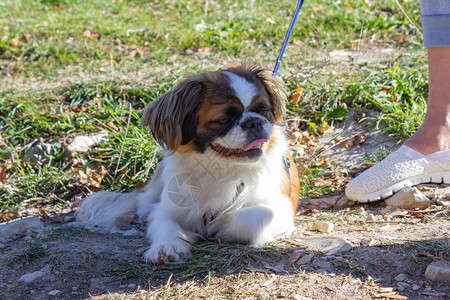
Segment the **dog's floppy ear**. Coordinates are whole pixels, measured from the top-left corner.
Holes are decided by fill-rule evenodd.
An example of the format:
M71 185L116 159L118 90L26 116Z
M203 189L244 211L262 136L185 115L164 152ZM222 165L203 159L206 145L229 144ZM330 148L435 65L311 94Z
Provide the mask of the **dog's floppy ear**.
M287 100L285 90L285 86L283 82L280 78L273 76L272 73L266 70L259 70L256 75L263 85L270 98L271 103L273 107L273 111L276 123L282 123L285 114L286 108L286 104Z
M156 139L165 144L175 152L181 145L186 144L194 137L197 127L197 116L202 97L203 77L202 73L187 78L180 83L173 89L162 95L146 107L141 120L141 126L149 127Z

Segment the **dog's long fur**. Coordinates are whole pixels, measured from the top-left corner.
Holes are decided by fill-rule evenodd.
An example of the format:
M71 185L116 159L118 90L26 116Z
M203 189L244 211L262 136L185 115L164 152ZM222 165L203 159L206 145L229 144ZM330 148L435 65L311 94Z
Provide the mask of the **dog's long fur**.
M282 83L268 72L257 68L244 66L223 71L209 72L192 76L183 81L172 90L164 94L148 106L142 118L142 124L149 127L156 138L168 147L166 157L159 164L150 182L140 191L124 193L98 192L87 198L76 213L79 220L113 230L115 219L128 211L137 210L140 216L147 219L147 233L151 246L144 256L147 261L161 263L178 260L190 254L190 243L195 243L199 238L212 237L227 241L245 242L255 246L259 246L293 230L293 216L297 205L298 191L298 177L281 127L285 106L285 96ZM212 149L210 142L226 143L241 141L253 123L241 124L248 118L254 118L261 126L261 132L270 131L268 141L263 144L252 147L256 155L250 159L234 159ZM235 120L238 124L223 126L224 121L214 119L218 115L242 106L235 95L252 95L256 93L248 107L242 108L243 112ZM257 105L266 105L269 110L264 118L258 112ZM233 155L240 155L242 148L232 147ZM290 169L284 162L287 157L291 163ZM252 89L248 94L246 88Z

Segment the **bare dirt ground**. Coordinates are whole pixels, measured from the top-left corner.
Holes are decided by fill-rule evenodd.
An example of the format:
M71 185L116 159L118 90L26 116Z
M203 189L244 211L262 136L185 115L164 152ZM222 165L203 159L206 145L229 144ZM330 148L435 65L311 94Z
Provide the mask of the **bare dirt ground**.
M372 204L336 210L309 209L297 214L296 220L298 231L290 237L272 244L263 249L253 249L243 245L221 245L214 241L199 244L193 259L179 264L158 267L146 264L140 256L147 246L147 242L142 232L132 236L94 232L75 226L48 225L46 232L39 238L28 240L20 239L10 243L0 254L1 265L0 276L2 297L6 299L96 299L189 298L193 299L230 298L266 299L271 298L302 299L445 299L450 294L448 285L431 281L424 277L425 268L434 260L449 259L449 221L430 217L437 212L405 213L388 221L379 214L382 204ZM305 243L305 239L326 236L340 237L351 243L352 249L329 255ZM327 220L336 226L331 233L319 233L308 230L311 222L318 219ZM24 282L22 275L42 271L42 275L31 282ZM379 221L365 221L371 212ZM437 206L434 210L448 215L448 210L441 210Z

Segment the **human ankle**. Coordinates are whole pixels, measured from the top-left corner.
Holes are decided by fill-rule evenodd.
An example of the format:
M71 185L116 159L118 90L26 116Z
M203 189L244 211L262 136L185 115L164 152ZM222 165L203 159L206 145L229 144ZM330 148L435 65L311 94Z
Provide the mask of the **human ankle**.
M404 145L409 147L422 154L426 155L438 152L445 151L450 149L450 129L446 130L438 130L441 132L427 132L424 130L419 129L411 138L405 141Z

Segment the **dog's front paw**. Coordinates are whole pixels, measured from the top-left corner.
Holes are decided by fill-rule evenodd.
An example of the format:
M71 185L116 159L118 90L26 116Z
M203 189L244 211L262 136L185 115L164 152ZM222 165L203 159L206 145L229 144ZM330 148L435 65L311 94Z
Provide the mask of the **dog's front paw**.
M144 253L144 258L147 262L151 262L153 263L162 265L181 260L189 256L190 254L190 250L188 244L185 242L180 240L180 241L175 243L159 244L155 244L151 246L149 250Z

